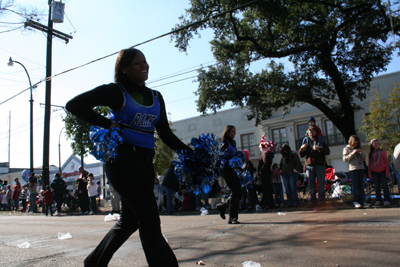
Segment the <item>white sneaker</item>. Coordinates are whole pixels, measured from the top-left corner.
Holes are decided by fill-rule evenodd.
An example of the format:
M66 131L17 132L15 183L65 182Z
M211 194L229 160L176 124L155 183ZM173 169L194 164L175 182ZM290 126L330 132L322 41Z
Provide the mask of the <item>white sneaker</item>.
M376 201L375 204L375 206L377 206L381 205L381 202L380 201Z
M361 208L361 204L360 204L357 202L353 202L353 203L356 209L357 208Z
M81 211L79 211L78 214L83 214L83 212Z
M387 206L391 204L390 201L385 201L384 204L384 206Z
M89 214L89 211L85 211L84 214Z
M89 214L92 215L95 213L92 211L90 211Z

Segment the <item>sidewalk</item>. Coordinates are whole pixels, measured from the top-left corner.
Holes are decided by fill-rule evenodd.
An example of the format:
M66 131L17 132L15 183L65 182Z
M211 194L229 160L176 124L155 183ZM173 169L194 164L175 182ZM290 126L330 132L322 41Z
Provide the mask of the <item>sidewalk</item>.
M326 204L322 206L314 207L308 207L307 200L300 200L300 207L288 207L284 206L283 208L277 207L270 209L258 211L239 211L239 214L265 213L291 212L298 211L328 210L334 210L355 209L352 202L345 202L341 199L334 198L336 199L331 198L326 200ZM394 200L392 200L390 206L384 206L382 205L378 206L374 206L375 202L375 198L372 198L367 202L372 205L367 209L375 209L396 208L400 208L399 200L400 196L395 196ZM185 210L183 211L177 211L175 215L194 215L201 214L201 211L193 210ZM218 214L217 209L209 209L208 212L210 214ZM160 215L169 215L165 212L161 212Z
M341 199L336 198L326 199L326 204L322 206L314 207L308 207L307 200L303 199L300 199L300 207L277 207L270 209L258 211L254 210L252 211L248 211L244 210L239 212L241 214L264 213L274 213L288 211L310 211L315 210L350 209L354 209L354 206L352 202L345 202ZM373 194L372 198L368 199L367 203L371 204L370 208L396 208L400 207L400 195L392 195L393 198L389 206L374 206L375 202L375 197ZM198 210L184 210L182 211L177 211L175 215L197 215L202 213ZM107 214L111 212L110 202L105 202L105 206L99 208L101 212L97 214ZM19 211L23 208L20 207L18 211L0 211L0 214L9 212L13 215L24 215L27 213ZM69 211L63 207L62 214L71 215L78 215L79 209L75 211ZM218 211L215 209L209 209L208 212L210 214L218 214ZM169 215L165 212L160 212L160 216ZM42 212L40 207L37 214L41 214Z

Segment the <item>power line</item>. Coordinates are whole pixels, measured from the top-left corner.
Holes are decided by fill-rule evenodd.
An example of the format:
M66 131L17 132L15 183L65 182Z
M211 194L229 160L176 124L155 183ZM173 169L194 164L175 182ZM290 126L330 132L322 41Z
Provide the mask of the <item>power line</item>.
M8 30L7 30L0 32L0 34L3 33L14 31L24 27L25 26L21 26L16 28Z
M8 24L12 25L19 24L24 24L21 22L4 22L0 21L0 24Z
M255 0L239 6L213 16L208 17L202 20L197 21L190 24L164 34L158 36L137 44L130 47L128 48L133 48L150 42L161 38L181 31L202 23L203 23L218 17L223 16L235 10L249 6L259 1L260 0ZM41 83L45 81L51 80L53 78L72 71L102 60L115 55L119 53L119 51L102 57L91 61L81 65L67 70L51 76L47 77L46 78L41 80L32 86L36 86ZM30 89L28 88L27 88L16 95L0 103L0 105L1 105L12 99L17 96L26 91Z
M75 31L73 32L76 33L77 32L76 28L75 28L67 16L64 10L64 14L68 21Z
M168 102L167 104L178 102L190 99L197 97L195 96L191 97L186 98L173 101Z
M210 65L209 65L205 67L203 67L193 70L181 73L180 73L173 75L162 78L157 79L153 81L147 82L150 83L148 84L153 83L167 79L168 79L178 76L182 75L196 71L199 71L197 70L201 69L211 66L220 64L218 63Z
M46 66L42 64L40 64L29 59L25 58L5 49L2 47L0 47L0 49L5 51L9 53L19 57L20 58L24 59L24 61L28 61L35 64L40 66L44 68ZM37 70L35 69L29 69L29 71L32 70Z
M17 94L0 103L0 105L1 105L5 103L19 95L28 90L30 90L30 86L29 88L25 89Z
M181 72L190 70L196 68L195 70L191 70L193 71L198 70L200 68L205 68L201 66L203 66L203 65L211 63L216 61L217 60L214 60L207 62L191 67L181 70L178 71L173 73L162 76L158 78L155 79L157 80L151 80L148 82L146 83L151 83L155 82L159 80L161 80L166 77L169 77L173 75L181 73ZM209 66L211 66L210 64Z
M14 131L15 131L19 129L24 127L29 126L29 123L28 123L21 125L11 130ZM29 128L27 129L22 129L21 131L17 132L12 132L13 135L16 135L26 131L30 129ZM51 118L51 120L58 118L62 116L62 114L59 115ZM35 122L43 119L45 117L43 116L36 119ZM9 137L8 136L6 137L0 138L0 141L4 140ZM4 133L4 132L0 134L0 136L2 136L6 134L8 134L8 130L7 132ZM42 120L42 122L35 125L36 126L42 125L44 123Z
M156 86L152 86L152 88L155 88L170 84L186 80L191 79L196 77L198 76L193 76L191 77L190 77L182 79L175 81L174 81L160 85Z

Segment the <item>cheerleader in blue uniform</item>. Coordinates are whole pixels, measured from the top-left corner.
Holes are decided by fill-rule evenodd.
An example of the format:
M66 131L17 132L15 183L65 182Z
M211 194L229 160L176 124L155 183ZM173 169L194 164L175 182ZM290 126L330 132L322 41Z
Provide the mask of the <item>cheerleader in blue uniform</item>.
M241 197L241 186L239 178L236 173L234 169L230 167L228 163L229 159L234 157L231 154L237 151L236 147L236 143L234 139L236 134L236 130L234 126L228 124L223 131L222 140L221 150L224 154L225 163L222 168L222 176L226 182L231 191L231 194L229 198L226 202L218 204L217 208L222 219L225 219L225 212L228 207L230 208L228 224L239 224L238 218L239 208L239 204Z
M155 177L153 163L155 141L154 140L154 130L156 130L162 141L172 149L181 152L190 149L173 134L168 123L164 101L160 93L145 86L145 82L148 78L149 66L142 52L133 48L120 51L116 61L114 83L103 85L75 97L66 104L66 109L77 117L91 124L108 129L116 127L124 129L121 135L123 142L118 148L118 153L114 162L106 162L106 173L110 182L121 197L122 209L120 220L114 225L96 248L84 261L84 266L107 266L113 255L118 249L135 231L139 230L142 246L149 266L153 267L166 266L178 266L175 255L161 233L160 222L157 206L153 191ZM110 108L111 114L109 118L96 113L92 109L99 106L106 106Z

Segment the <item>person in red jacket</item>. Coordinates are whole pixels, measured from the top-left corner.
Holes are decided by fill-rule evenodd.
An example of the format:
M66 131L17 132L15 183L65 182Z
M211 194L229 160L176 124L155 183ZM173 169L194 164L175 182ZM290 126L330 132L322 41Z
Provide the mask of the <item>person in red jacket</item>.
M18 178L14 178L15 183L13 187L12 195L12 199L14 203L14 210L17 211L19 207L19 197L21 190L21 185Z
M380 147L379 141L373 138L370 142L370 148L368 170L368 177L374 181L375 187L376 197L376 201L375 206L381 205L381 186L383 187L384 193L384 206L390 205L389 189L388 188L387 179L390 173L389 164L386 151L383 151Z
M45 214L47 217L50 210L50 215L53 216L52 209L52 192L49 185L46 186L46 191L43 192L44 202L45 210Z

